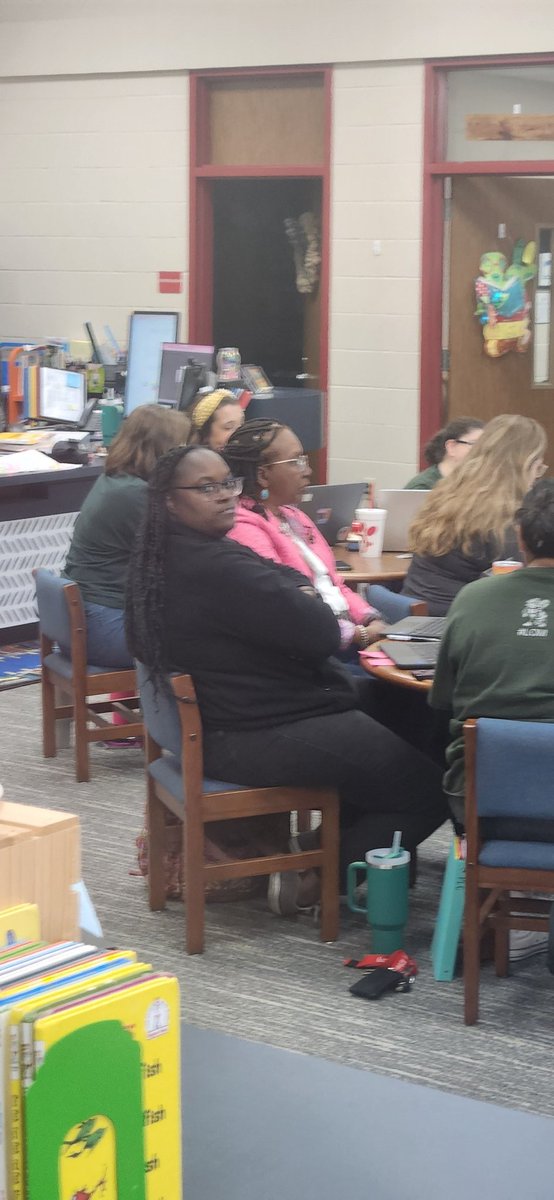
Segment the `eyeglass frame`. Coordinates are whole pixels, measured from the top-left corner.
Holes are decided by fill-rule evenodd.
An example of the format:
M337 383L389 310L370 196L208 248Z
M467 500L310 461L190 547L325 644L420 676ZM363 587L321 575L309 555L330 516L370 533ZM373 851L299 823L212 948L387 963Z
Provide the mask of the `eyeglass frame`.
M208 481L202 484L194 485L172 485L169 490L192 490L197 491L207 497L212 497L218 494L227 493L230 497L242 495L244 483L244 477L230 477L226 480L215 482Z
M266 467L272 467L276 465L283 465L291 463L295 465L298 470L302 470L309 465L309 459L306 454L302 454L285 460L276 460L276 461L262 464Z
M468 441L465 439L455 438L457 439L450 439L453 440L458 444L463 444L472 447L476 445L479 439L477 439L473 442Z

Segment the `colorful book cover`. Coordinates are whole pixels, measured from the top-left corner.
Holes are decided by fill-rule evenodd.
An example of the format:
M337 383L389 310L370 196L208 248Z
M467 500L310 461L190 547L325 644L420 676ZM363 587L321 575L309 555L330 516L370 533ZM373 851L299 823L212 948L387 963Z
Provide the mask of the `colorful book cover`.
M40 938L40 922L38 906L34 904L24 904L0 911L0 948L8 947L25 942L37 942Z
M71 1093L82 1073L77 1062L72 1062L72 1078L55 1078L50 1068L48 1077L52 1082L51 1095L45 1099L45 1084L40 1082L54 1052L75 1033L116 1022L131 1036L139 1051L142 1137L141 1165L145 1200L181 1200L180 1043L179 987L174 977L151 975L138 981L62 1006L35 1020L33 1029L35 1078L24 1095L26 1152L28 1165L28 1200L71 1200L75 1193L90 1191L98 1182L89 1173L82 1181L74 1172L66 1147L72 1140L75 1128L94 1119L93 1132L108 1127L112 1119L103 1102L100 1089L121 1070L115 1063L112 1071L106 1073L104 1063L109 1060L99 1033L96 1058L82 1065L87 1071L88 1102L71 1107L64 1102L63 1113L55 1127L55 1135L48 1137L41 1133L41 1115ZM105 1200L134 1196L133 1192L125 1191L120 1182L120 1174L126 1151L116 1121L112 1121L115 1146L113 1166L106 1163ZM45 1181L60 1179L60 1186L48 1191ZM111 1142L104 1133L101 1140L107 1147Z
M455 837L450 848L446 864L439 905L431 947L431 954L434 977L436 981L451 981L454 977L457 953L463 922L465 895L465 849L460 839Z
M149 964L137 964L135 951L114 951L97 954L93 960L86 960L81 971L67 967L49 977L45 976L28 980L24 984L13 985L9 995L0 995L0 1200L3 1186L8 1190L8 1180L11 1179L10 1198L15 1200L24 1194L23 1150L22 1141L22 1087L24 1071L28 1067L22 1050L21 1022L28 1011L35 1012L38 1005L54 1004L117 982L121 979L135 976L139 967L142 972L151 969ZM32 1063L32 1051L28 1056Z
M146 1178L144 1169L140 1045L118 1019L85 1022L68 1032L50 1046L43 1064L25 1097L27 1190L28 1200L146 1200Z

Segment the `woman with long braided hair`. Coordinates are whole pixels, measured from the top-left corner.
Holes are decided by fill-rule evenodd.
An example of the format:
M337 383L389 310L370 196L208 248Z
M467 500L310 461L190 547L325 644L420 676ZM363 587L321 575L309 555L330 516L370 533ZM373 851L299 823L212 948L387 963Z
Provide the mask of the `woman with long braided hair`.
M439 767L359 709L355 682L334 657L341 643L337 619L300 572L263 558L225 536L232 527L243 480L232 475L224 459L206 447L175 449L161 459L150 482L148 510L130 575L127 606L127 635L134 655L145 664L159 687L170 669L185 671L193 676L203 725L206 775L249 786L336 786L350 823L341 831L341 868L368 848L388 844L395 829L402 828L404 845L411 850L446 819ZM270 900L275 910L286 914L315 901L319 882L310 871L301 878L290 872L270 879Z
M244 478L242 495L237 506L235 524L229 536L264 557L293 568L305 574L325 603L329 605L337 618L341 629L341 644L347 660L357 664L357 652L383 636L384 626L377 612L342 580L337 571L332 551L312 520L297 506L311 480L311 468L298 438L290 428L271 420L261 419L248 422L233 434L222 452L233 473Z

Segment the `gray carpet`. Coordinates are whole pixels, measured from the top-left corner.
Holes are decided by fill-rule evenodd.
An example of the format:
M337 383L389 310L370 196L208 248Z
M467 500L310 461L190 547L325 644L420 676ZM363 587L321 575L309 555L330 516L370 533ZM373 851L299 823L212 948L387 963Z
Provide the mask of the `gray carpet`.
M344 956L359 956L370 948L364 920L344 912L339 942L325 947L307 917L286 923L267 912L262 901L209 907L206 954L189 959L184 953L183 905L173 902L163 914L149 913L144 881L129 874L134 865L133 838L141 822L144 797L142 754L137 750L92 749L92 783L75 784L72 750L62 750L54 761L41 759L40 689L31 687L0 694L0 777L7 799L53 806L78 813L83 824L84 875L109 944L130 945L158 967L174 971L181 981L183 1017L194 1024L509 1106L554 1116L554 1099L550 1082L554 1039L552 1012L554 980L547 972L542 957L516 967L511 978L497 981L491 967L483 968L481 993L482 1013L479 1025L469 1030L462 1025L462 983L435 984L430 969L429 948L448 838L445 830L427 842L420 855L419 881L412 895L407 947L417 958L421 971L411 995L389 995L374 1005L351 997L347 989L355 974L342 966Z

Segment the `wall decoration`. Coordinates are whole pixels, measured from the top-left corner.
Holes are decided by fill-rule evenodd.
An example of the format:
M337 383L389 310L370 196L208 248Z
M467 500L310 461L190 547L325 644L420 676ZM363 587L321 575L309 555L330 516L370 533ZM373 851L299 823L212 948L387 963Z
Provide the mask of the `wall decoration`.
M484 350L492 358L498 357L513 349L522 354L528 349L531 341L530 315L531 305L526 285L536 276L536 244L519 239L514 246L512 262L508 265L505 255L494 250L482 255L479 265L480 274L474 282L477 304L475 312L483 328Z

